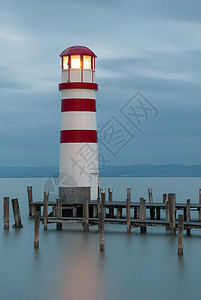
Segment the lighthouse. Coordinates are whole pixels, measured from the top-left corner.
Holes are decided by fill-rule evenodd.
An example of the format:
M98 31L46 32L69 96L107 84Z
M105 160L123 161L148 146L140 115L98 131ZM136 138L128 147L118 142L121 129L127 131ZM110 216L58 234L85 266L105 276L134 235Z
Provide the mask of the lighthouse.
M82 202L86 199L91 200L97 200L98 194L99 177L98 160L97 129L96 104L96 93L98 86L95 82L95 61L96 55L89 48L82 46L74 46L66 48L60 55L61 59L61 74L62 79L58 89L61 91L61 120L60 143L60 158L59 181L59 197L62 203L75 203Z

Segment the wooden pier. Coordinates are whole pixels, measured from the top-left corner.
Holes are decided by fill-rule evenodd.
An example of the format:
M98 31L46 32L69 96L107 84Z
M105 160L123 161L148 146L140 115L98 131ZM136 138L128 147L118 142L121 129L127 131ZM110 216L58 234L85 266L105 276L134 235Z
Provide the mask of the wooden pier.
M62 229L62 223L81 223L84 231L89 231L90 226L98 226L100 241L100 250L104 251L105 247L104 234L104 224L117 224L126 226L126 231L130 234L132 228L140 228L141 233L147 233L147 227L154 226L158 226L165 227L174 236L178 230L178 255L183 255L183 233L185 229L189 236L192 229L201 229L201 188L199 191L199 203L191 203L190 198L184 203L176 203L176 194L163 194L162 202L154 202L151 188L148 189L148 195L149 203L144 198L140 198L140 202L131 202L131 188L127 188L127 195L125 201L113 201L112 188L108 189L108 201L106 201L106 194L105 189L101 189L100 198L98 197L97 201L89 201L87 199L82 203L78 203L61 205L59 198L56 202L48 202L49 193L44 191L44 201L40 202L30 202L30 199L33 199L32 194L27 187L29 204L29 215L33 216L33 212L30 213L30 207L34 208L37 213L35 216L36 223L35 228L35 235L38 241L35 241L35 245L39 246L39 229L38 220L44 223L44 230L47 230L47 225L50 224L55 223L57 227L57 230ZM195 220L191 218L191 211L198 211L198 216ZM52 212L48 215L48 206L52 207ZM44 207L43 214L41 216L41 207ZM180 214L177 216L177 211Z

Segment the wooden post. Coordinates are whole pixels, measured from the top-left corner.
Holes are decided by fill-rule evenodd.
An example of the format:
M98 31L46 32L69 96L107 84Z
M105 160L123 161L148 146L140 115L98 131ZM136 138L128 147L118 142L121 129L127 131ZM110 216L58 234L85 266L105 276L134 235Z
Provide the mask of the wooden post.
M40 217L40 212L37 208L39 207L37 207L35 211L35 223L34 238L34 248L39 248L39 233Z
M168 194L169 207L169 211L170 225L170 230L172 235L175 235L176 233L175 217L175 205L176 195L174 194Z
M9 197L4 197L4 229L9 229Z
M170 221L169 214L169 202L167 199L166 204L166 221L170 222L168 221ZM166 227L166 230L169 230L170 228L168 224Z
M62 206L61 201L60 199L56 199L56 215L58 219L62 218ZM63 223L59 222L57 224L57 230L61 230L62 228L62 224Z
M146 219L146 200L142 198L140 198L140 220L145 221ZM141 233L145 233L146 231L146 226L141 226Z
M32 190L32 186L27 186L28 200L29 212L29 216L32 216L32 205L33 201Z
M48 203L49 193L50 192L46 191L44 193L44 198L43 211L44 225L44 229L46 232L47 228L47 224L48 210Z
M183 239L184 223L184 217L183 215L179 215L178 218L178 255L183 255Z
M163 194L163 203L165 204L167 200L167 194Z
M89 212L88 199L85 199L83 205L83 230L85 231L89 231Z
M19 206L18 200L17 198L15 199L10 200L12 201L12 205L14 218L15 224L14 223L12 227L15 228L22 228L23 226L21 222L21 218Z
M130 233L131 231L131 225L130 214L130 210L131 194L131 188L127 188L127 195L126 204L126 208L127 224L127 233Z
M201 189L199 189L199 203L201 206ZM199 222L201 222L201 207L199 210Z
M152 188L148 188L149 202L149 203L153 203L153 197L152 192Z
M109 200L109 202L112 202L112 188L108 188ZM109 214L112 219L114 216L114 208L112 207L110 208L109 209Z
M99 214L99 237L100 251L105 251L105 247L104 232L104 213L101 209L101 212Z
M159 220L160 220L160 210L161 208L160 207L156 207L156 219Z
M106 215L105 200L105 188L101 188L101 206L103 207L104 219Z
M191 220L190 215L190 199L187 200L186 216L186 221L190 223L190 218ZM187 229L187 235L190 235L190 229Z

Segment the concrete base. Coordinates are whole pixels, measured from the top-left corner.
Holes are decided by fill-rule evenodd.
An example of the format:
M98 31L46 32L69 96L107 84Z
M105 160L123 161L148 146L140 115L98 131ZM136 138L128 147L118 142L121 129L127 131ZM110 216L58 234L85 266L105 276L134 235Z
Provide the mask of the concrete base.
M61 200L62 204L68 204L79 203L83 203L85 199L91 200L90 199L90 193L91 187L59 187L59 199Z

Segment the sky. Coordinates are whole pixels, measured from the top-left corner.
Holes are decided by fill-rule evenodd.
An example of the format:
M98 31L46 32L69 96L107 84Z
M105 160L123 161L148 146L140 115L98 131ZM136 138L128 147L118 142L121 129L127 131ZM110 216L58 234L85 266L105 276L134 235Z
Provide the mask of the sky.
M59 54L68 47L74 45L85 45L96 53L96 81L100 87L96 96L97 104L98 132L100 163L103 167L107 164L112 165L157 164L183 164L188 165L201 164L201 13L201 1L189 0L146 0L104 1L80 0L67 1L60 0L54 1L0 0L0 122L0 167L23 166L55 166L59 164L60 108L61 94L58 90L58 85L61 81L61 66Z

